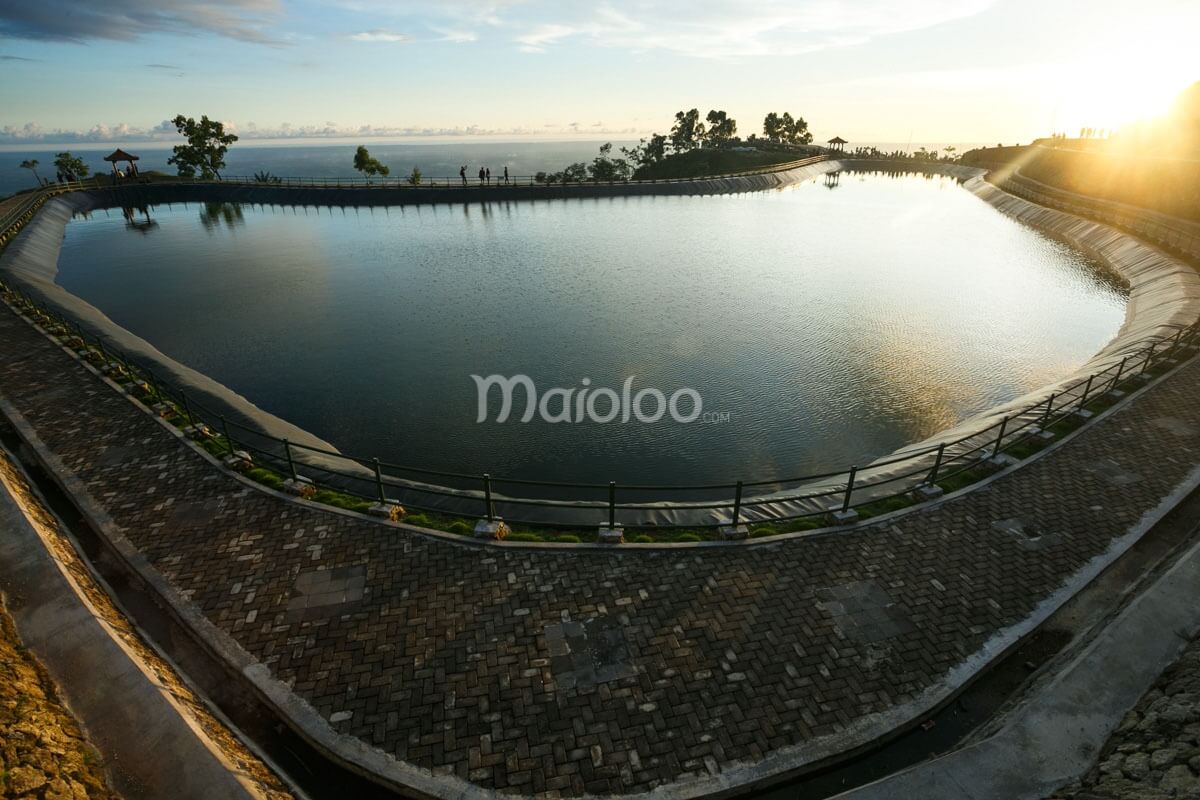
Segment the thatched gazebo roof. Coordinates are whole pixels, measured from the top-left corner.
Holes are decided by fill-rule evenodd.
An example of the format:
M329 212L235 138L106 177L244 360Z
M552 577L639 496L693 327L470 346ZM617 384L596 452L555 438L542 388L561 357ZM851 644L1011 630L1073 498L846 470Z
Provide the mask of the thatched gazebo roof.
M120 161L131 162L139 160L139 156L128 153L119 148L107 156L103 157L103 160L115 163Z
M848 143L847 141L843 139L839 136L835 136L826 143L833 145L844 145Z

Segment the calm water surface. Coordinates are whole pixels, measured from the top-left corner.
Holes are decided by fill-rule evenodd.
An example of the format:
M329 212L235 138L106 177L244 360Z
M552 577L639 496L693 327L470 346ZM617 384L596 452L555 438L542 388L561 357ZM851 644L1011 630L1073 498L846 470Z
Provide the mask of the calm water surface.
M58 282L175 359L214 377L261 407L325 438L347 453L439 469L552 479L661 483L767 479L842 468L926 437L970 415L1056 379L1085 361L1115 334L1124 316L1124 293L1079 254L1004 217L947 179L842 174L835 189L818 180L778 191L733 196L541 201L366 210L194 205L150 208L151 226L129 226L118 209L69 224ZM716 421L637 423L477 423L477 390L471 374L528 374L539 387L619 386L632 375L636 390L695 388Z

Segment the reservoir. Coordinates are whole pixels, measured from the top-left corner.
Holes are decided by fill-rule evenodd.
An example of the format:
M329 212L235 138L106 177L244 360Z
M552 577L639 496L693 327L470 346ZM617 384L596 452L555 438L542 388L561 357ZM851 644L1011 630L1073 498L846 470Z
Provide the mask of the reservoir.
M735 195L548 200L362 208L194 204L95 211L68 224L57 282L172 358L221 382L264 410L310 431L350 455L439 470L540 480L668 484L770 480L844 469L890 452L1070 373L1113 337L1125 316L1125 289L1085 256L1002 215L948 178L841 172L772 191ZM611 397L576 404L580 394L610 388L620 401L624 386L679 396L679 413L648 422L621 412L605 423ZM500 391L492 388L482 410L477 376L526 376L542 397L556 389L549 419L536 408L527 423L525 392L517 388L508 420L499 423ZM693 396L702 399L701 414L690 417Z

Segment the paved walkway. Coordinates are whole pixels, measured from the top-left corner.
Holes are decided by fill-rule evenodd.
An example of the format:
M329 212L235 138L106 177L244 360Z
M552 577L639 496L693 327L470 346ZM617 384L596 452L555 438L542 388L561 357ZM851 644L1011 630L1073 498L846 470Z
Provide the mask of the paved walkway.
M759 545L659 551L557 551L459 544L295 504L250 488L218 470L7 310L0 307L0 396L17 412L111 521L200 613L320 713L334 729L433 775L451 793L465 786L552 795L628 794L673 784L684 794L708 791L835 753L917 715L948 688L960 685L981 662L1068 593L1195 476L1200 457L1199 359L1052 453L976 491L929 510L840 534Z
M1195 639L1176 663L1166 670L1153 687L1127 715L1105 746L1096 765L1080 780L1054 794L1052 800L1165 800L1176 797L1200 798L1200 639Z

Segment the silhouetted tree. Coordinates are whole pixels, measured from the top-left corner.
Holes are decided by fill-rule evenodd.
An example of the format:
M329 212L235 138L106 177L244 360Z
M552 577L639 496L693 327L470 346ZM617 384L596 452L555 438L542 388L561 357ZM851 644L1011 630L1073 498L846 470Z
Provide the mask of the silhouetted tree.
M192 118L186 118L182 115L177 115L172 121L178 132L187 138L188 144L173 147L174 155L168 159L168 163L176 165L179 177L195 177L198 171L202 179L220 178L220 171L226 167L224 159L229 145L239 140L235 134L226 134L222 123L203 116L199 122Z
M782 121L778 113L774 112L769 112L764 119L763 128L764 135L770 142L777 142L781 141L783 133L783 126Z
M390 174L390 169L386 166L370 155L366 147L359 145L356 151L353 162L354 169L365 175L368 179L376 175L386 176Z
M611 158L612 147L611 143L606 143L600 147L600 154L588 168L592 180L597 182L604 181L620 181L628 179L632 171L628 161L624 159L615 159Z
M54 165L57 170L65 174L70 174L80 178L86 177L89 173L89 168L82 158L74 156L69 152L62 152L55 155Z
M670 139L672 149L676 152L683 152L695 149L703 138L705 133L704 126L699 120L699 114L698 109L694 108L686 112L680 111L675 114L675 125L671 128Z
M655 133L648 139L640 140L639 145L632 148L622 148L622 153L630 160L639 166L644 166L662 161L666 156L667 137L661 134Z
M36 159L25 160L20 163L20 168L29 169L33 174L39 186L41 186L42 182L37 172L37 168L40 162Z
M706 136L707 141L717 145L727 142L735 136L737 130L736 121L728 116L724 110L709 110L705 120L709 123Z

